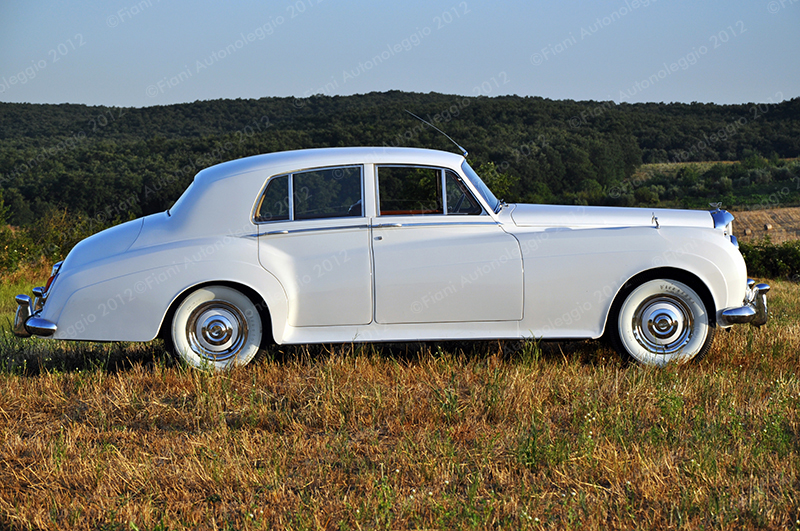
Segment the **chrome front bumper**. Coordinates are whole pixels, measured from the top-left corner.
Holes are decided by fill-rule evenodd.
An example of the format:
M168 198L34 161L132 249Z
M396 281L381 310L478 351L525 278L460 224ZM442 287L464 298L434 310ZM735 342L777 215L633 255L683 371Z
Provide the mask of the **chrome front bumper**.
M53 323L39 317L41 311L43 306L43 296L44 288L35 288L33 290L35 297L33 302L28 295L18 295L14 298L18 306L15 315L13 326L13 333L19 337L30 337L31 335L45 337L51 336L57 331L57 326Z
M768 318L768 314L766 294L770 289L769 284L756 284L753 279L747 279L747 288L744 301L742 306L723 310L721 317L722 325L725 326L736 324L744 324L748 323L754 326L761 326L767 323Z

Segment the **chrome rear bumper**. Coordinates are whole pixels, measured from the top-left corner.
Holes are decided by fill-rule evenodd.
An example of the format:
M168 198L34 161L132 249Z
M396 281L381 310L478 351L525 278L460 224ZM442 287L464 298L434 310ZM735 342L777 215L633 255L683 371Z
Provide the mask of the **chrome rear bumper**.
M34 299L27 295L21 294L14 297L17 305L12 331L16 336L23 337L37 336L48 337L54 335L57 330L56 324L40 317L50 290L61 268L63 260L53 265L50 277L45 287L33 287Z
M39 317L41 310L41 294L42 288L35 288L36 299L33 302L30 297L26 295L17 295L15 298L18 306L15 315L13 326L13 333L19 337L29 337L32 335L44 337L52 336L57 331L57 326L53 323Z
M721 325L726 326L737 324L744 324L748 323L754 326L763 326L768 320L768 314L766 294L770 289L769 284L755 284L754 279L748 279L747 284L747 289L742 306L723 310L721 317Z

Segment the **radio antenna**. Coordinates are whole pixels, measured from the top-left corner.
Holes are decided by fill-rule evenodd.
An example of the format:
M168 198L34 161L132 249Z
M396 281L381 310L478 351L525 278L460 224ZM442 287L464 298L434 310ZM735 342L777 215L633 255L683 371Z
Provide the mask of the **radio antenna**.
M435 126L422 118L407 110L404 110L409 114L420 121L429 126L443 135L455 145L466 159L468 155L467 149L465 149L452 139L451 137Z

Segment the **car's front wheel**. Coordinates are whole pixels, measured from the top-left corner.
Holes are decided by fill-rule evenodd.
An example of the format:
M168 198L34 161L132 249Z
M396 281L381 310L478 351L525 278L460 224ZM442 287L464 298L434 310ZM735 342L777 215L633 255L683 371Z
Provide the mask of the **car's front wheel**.
M714 318L710 315L706 304L696 291L684 283L670 279L653 279L621 294L621 303L615 305L616 311L612 311L613 321L609 322L612 343L623 357L629 357L645 365L662 366L670 362L683 363L693 359L698 360L705 356L713 340L715 329Z
M259 354L262 340L263 329L260 315L256 306L245 294L226 286L207 286L190 293L178 306L173 316L171 328L172 343L175 353L190 366L215 370L222 370L247 364Z

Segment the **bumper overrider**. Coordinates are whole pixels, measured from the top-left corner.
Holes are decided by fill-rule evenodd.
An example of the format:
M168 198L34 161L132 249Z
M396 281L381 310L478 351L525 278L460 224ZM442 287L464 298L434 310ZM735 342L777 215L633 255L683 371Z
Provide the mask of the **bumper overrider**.
M742 306L738 307L725 309L722 313L722 325L744 324L748 323L755 326L761 326L767 323L768 318L768 314L766 294L770 290L770 286L764 283L756 284L753 279L747 279L747 288Z
M32 290L34 296L33 300L29 295L20 294L15 297L18 306L15 315L13 326L13 333L19 337L28 337L32 336L49 337L53 335L57 329L56 324L41 318L40 315L46 301L48 293L60 269L62 261L53 266L52 272L46 287L37 287Z

